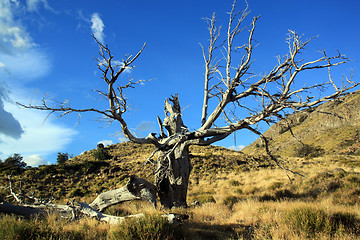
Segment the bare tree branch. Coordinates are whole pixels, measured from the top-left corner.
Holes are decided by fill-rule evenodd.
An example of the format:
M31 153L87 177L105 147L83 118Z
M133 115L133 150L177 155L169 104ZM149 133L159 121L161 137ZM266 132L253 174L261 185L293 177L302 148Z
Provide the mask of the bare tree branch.
M212 62L213 56L213 51L220 47L215 45L220 35L221 27L222 26L216 27L216 21L215 14L214 12L211 19L206 19L206 20L208 24L208 29L210 34L210 38L209 43L207 54L206 55L204 47L200 44L202 49L204 61L205 63L205 73L204 96L201 121L202 126L205 123L207 115L207 111L210 91L209 90L209 83L213 76L211 76L217 72L218 72L218 65L220 61L220 60L214 63Z

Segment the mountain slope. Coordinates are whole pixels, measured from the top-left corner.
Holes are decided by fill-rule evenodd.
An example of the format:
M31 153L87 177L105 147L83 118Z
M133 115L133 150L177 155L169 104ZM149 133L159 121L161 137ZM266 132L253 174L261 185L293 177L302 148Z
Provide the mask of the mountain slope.
M35 196L39 198L49 198L52 196L59 200L67 200L73 197L86 197L92 199L98 194L104 191L121 187L126 183L132 174L152 182L154 181L153 176L154 167L150 164L144 165L147 159L155 149L153 145L142 145L129 142L125 142L105 147L106 159L101 159L95 158L100 149L94 149L68 160L64 164L44 165L37 167L28 167L24 169L0 168L0 186L8 186L8 175L12 173L12 177L16 191L20 179L22 179L23 190L31 186L31 191L35 192ZM193 169L190 181L197 182L204 176L211 176L217 173L248 170L257 166L251 158L241 153L221 147L211 146L204 147L192 146L190 149ZM0 198L5 198L8 194L8 190L4 188L0 190Z
M296 156L296 150L300 148L305 144L311 146L315 149L319 150L323 153L330 154L360 154L360 143L359 139L360 133L360 91L356 91L340 99L334 101L330 101L319 106L314 111L302 111L289 116L285 119L280 121L272 126L263 134L270 139L271 150L275 153L282 156ZM260 138L243 150L244 153L264 153L263 143Z

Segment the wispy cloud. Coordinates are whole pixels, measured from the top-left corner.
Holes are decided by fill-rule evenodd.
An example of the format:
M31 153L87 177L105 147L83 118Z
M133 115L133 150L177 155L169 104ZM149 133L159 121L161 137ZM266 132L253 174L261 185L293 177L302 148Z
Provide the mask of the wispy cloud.
M91 27L92 32L97 40L102 43L103 43L104 39L104 34L103 32L104 28L104 24L102 20L99 15L100 14L96 12L92 14L91 21L92 24Z
M38 48L35 47L27 49L26 51L18 51L12 54L0 54L0 74L4 77L6 77L8 82L12 82L15 81L23 83L28 82L47 75L51 70L51 62L45 52Z
M47 1L48 0L28 0L26 1L27 3L27 9L30 11L38 11L39 7L42 5L47 9L51 9Z

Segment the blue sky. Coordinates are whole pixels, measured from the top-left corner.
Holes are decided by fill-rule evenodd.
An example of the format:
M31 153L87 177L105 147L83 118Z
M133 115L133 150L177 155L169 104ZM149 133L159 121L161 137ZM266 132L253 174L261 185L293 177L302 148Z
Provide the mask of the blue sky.
M152 80L126 93L133 110L125 117L133 131L140 135L146 135L150 132L157 132L156 115L163 117L163 101L172 94L178 93L184 112L184 122L191 130L200 127L204 66L199 42L205 46L208 38L207 26L201 18L210 17L215 11L220 25L227 25L227 12L231 9L232 0L151 1L139 0L130 1L114 0L0 0L0 158L3 159L14 153L21 153L29 165L55 163L57 152L66 152L77 155L84 151L95 148L98 142L115 143L123 141L119 125L115 123L109 127L94 114L82 114L79 124L77 115L69 116L58 120L54 115L45 121L47 114L43 112L22 109L15 105L16 101L35 104L46 94L60 101L70 99L72 107L100 107L105 106L101 98L91 90L104 88L94 59L97 55L98 47L91 36L92 33L109 46L120 60L126 54L137 52L146 41L147 45L143 53L135 63L135 67L122 78L133 77L137 79ZM355 60L334 73L338 78L343 73L347 74L350 69L355 70L354 78L357 82L359 78L360 42L360 32L357 27L360 22L360 2L356 0L337 1L333 0L273 0L247 0L251 11L250 18L260 15L255 32L255 39L258 44L254 56L254 69L258 75L269 71L276 62L276 56L285 54L287 49L286 39L288 30L293 30L307 38L318 36L307 49L311 54L319 49L326 50L333 54L338 50ZM248 145L257 137L245 131L241 131L236 134L236 146L233 136L217 144L226 147L238 147ZM306 76L311 81L319 75L315 74ZM245 2L238 0L238 6L243 6Z

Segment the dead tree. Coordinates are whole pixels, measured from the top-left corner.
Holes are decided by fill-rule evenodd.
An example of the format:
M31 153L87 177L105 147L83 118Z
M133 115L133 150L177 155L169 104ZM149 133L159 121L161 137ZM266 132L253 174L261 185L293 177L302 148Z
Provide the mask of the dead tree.
M115 216L102 213L104 209L112 205L126 201L137 200L145 200L150 202L156 206L156 191L152 184L140 178L133 176L132 175L126 185L121 188L105 192L99 195L92 203L88 204L85 202L75 202L71 200L65 205L52 203L52 198L49 200L39 199L33 196L28 196L23 190L21 180L20 182L18 192L14 187L11 176L13 175L11 173L8 177L9 181L9 186L5 188L9 189L10 195L7 197L12 197L19 205L12 204L0 199L0 213L5 213L19 215L29 219L46 217L49 212L55 212L62 217L71 220L75 220L85 216L94 218L100 221L104 221L110 224L116 224L121 222L128 218L137 218L145 216L141 213L124 217ZM167 218L168 222L173 223L180 223L187 215L175 214L166 214L166 213L160 216Z
M95 112L111 120L119 123L124 134L130 141L142 144L153 144L157 149L146 161L155 165L155 187L150 187L156 190L162 206L170 208L174 206L187 206L186 200L191 166L189 155L189 145L209 145L225 138L236 131L246 129L261 135L255 126L261 122L271 123L276 119L282 118L286 114L308 108L312 108L324 102L335 99L347 93L359 84L347 77L339 87L331 75L331 69L350 61L347 57L339 53L330 57L325 51L321 51L318 58L310 59L303 59L301 54L313 38L305 39L293 31L289 31L287 40L288 52L277 58L277 63L268 73L261 75L255 75L252 65L252 57L255 49L254 42L255 27L259 17L255 17L246 24L250 12L247 6L239 11L235 0L229 13L228 24L223 35L214 15L207 22L210 35L209 45L202 48L205 65L205 79L204 96L200 127L196 130L191 130L183 123L180 103L178 95L173 96L165 101L164 116L163 121L158 115L159 134L151 133L146 137L141 138L137 137L129 130L126 119L126 113L128 109L128 103L124 93L142 82L131 79L123 84L118 78L127 69L132 68L134 63L144 50L145 44L136 55L131 55L121 61L116 59L108 46L101 43L94 38L100 48L97 65L107 89L106 91L96 91L106 98L109 104L107 109L85 108L78 108L71 106L69 102L51 104L49 99L43 98L41 105L34 105L18 104L24 107L57 113L61 117L71 113ZM328 80L317 83L306 82L298 77L301 73L320 69L328 69ZM319 89L326 89L327 94L321 95ZM246 34L245 38L239 39ZM254 102L258 104L248 104Z

